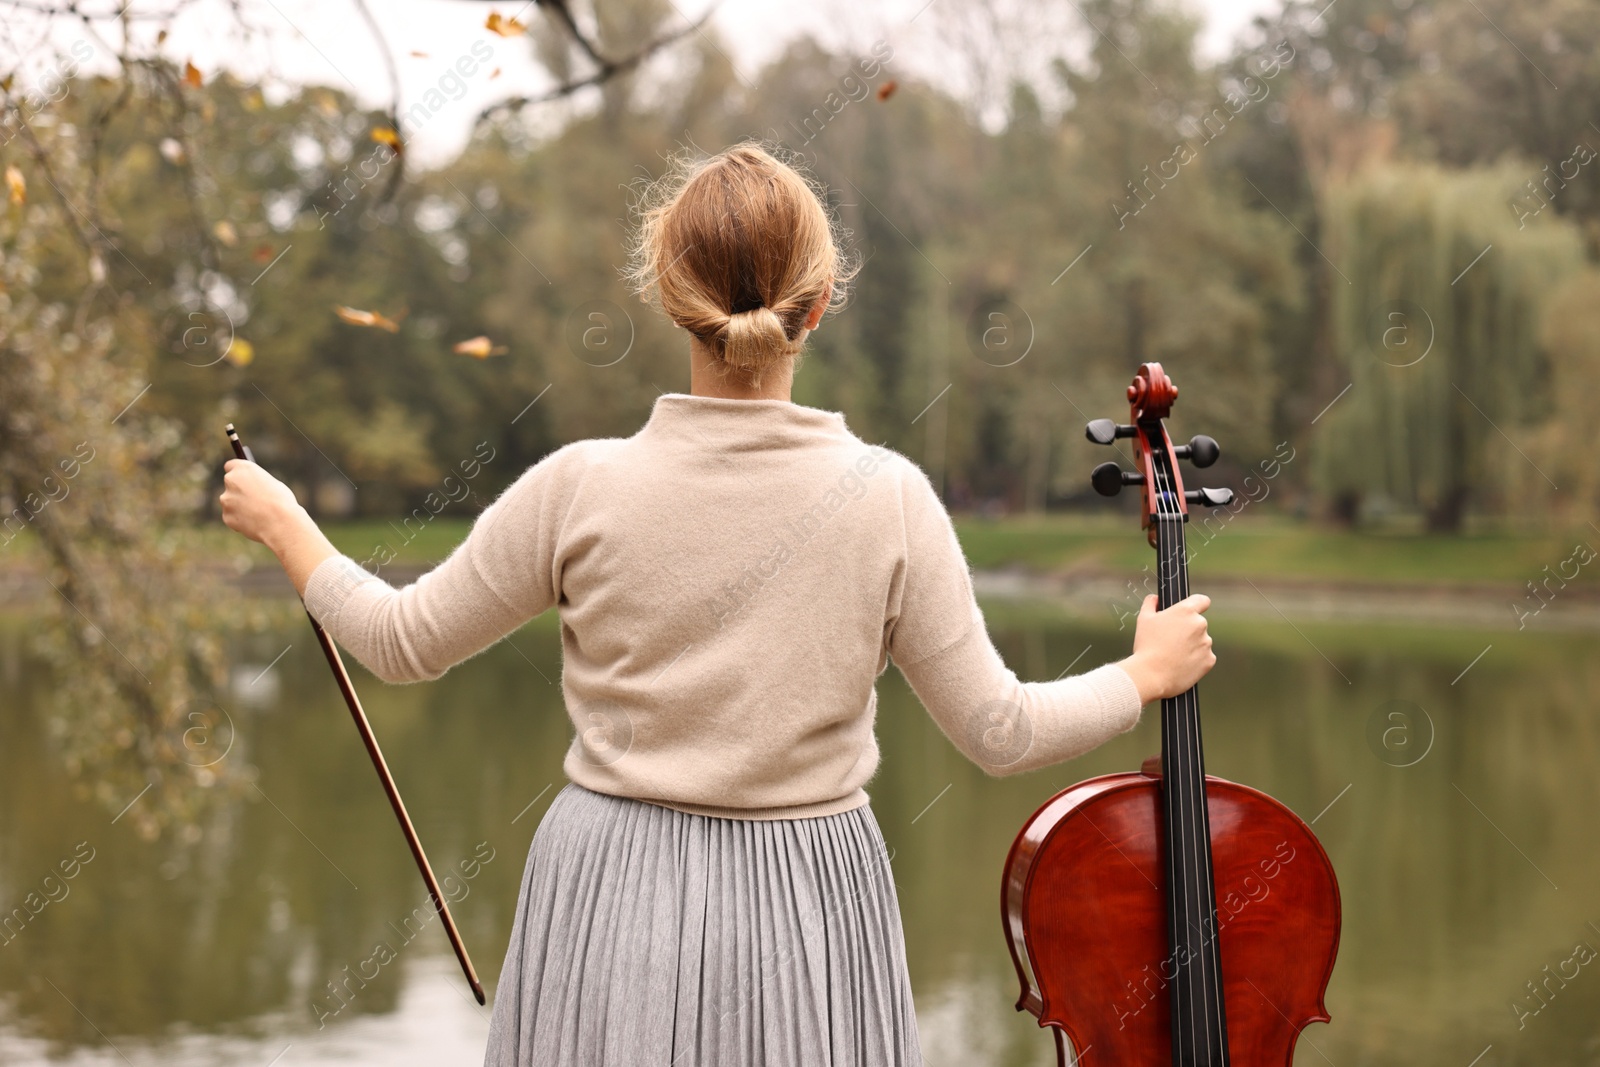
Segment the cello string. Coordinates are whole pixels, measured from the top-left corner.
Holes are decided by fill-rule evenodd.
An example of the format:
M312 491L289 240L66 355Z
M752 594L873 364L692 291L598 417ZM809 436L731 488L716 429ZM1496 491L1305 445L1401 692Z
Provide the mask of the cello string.
M1210 835L1208 795L1205 791L1206 777L1198 702L1198 686L1188 692L1195 743L1196 767L1202 790L1202 806L1200 810L1202 829L1200 834L1203 857L1205 920L1210 929L1209 944L1206 958L1217 1003L1216 1018L1217 1054L1221 1063L1228 1062L1226 1011L1220 962L1220 930L1216 904L1214 860ZM1185 596L1189 595L1186 541L1182 569Z
M1182 971L1183 947L1185 943L1187 863L1183 854L1181 809L1182 749L1172 701L1162 700L1162 726L1164 761L1163 794L1168 893L1167 912L1172 989L1171 993L1174 1067L1182 1067L1180 1040L1189 1035L1192 1056L1192 1028L1185 1025L1189 1002L1187 976ZM1151 435L1147 426L1142 439L1150 464L1151 485L1150 490L1157 536L1159 609L1164 609L1172 603L1171 572L1168 563L1168 535L1166 530L1158 460L1150 443Z
M1222 978L1220 970L1220 932L1217 928L1213 860L1209 831L1209 819L1197 687L1192 687L1182 695L1188 718L1186 726L1193 743L1191 773L1198 785L1196 809L1196 836L1200 852L1197 861L1199 891L1197 903L1201 918L1203 957L1201 962L1209 998L1215 1002L1216 1010L1208 1014L1207 1025L1208 1045L1213 1035L1216 1040L1213 1050L1216 1063L1227 1063L1226 1018L1222 995ZM1185 599L1189 594L1186 546L1180 510L1175 521L1175 549L1178 554L1175 576L1180 585L1179 596Z
M1181 912L1174 908L1175 920L1182 923L1182 943L1186 948L1192 943L1196 928L1201 932L1199 951L1205 952L1204 927L1197 912L1202 903L1201 885L1204 873L1194 850L1201 817L1196 789L1195 763L1198 750L1190 744L1197 739L1188 720L1187 692L1173 699L1171 706L1171 730L1177 755L1172 784L1176 806L1174 847L1180 863L1182 890ZM1165 447L1159 456L1154 456L1151 468L1156 484L1158 550L1168 607L1185 596L1181 560L1181 511L1176 507ZM1211 1035L1210 1014L1211 992L1207 987L1207 967L1196 968L1192 953L1186 953L1180 988L1188 1007L1186 1025L1192 1057L1198 1063L1200 1030L1195 1008L1205 1015L1205 1041L1209 1048ZM1197 993L1201 1003L1195 1004Z
M1181 718L1176 733L1183 741L1182 793L1189 802L1184 823L1189 831L1185 859L1185 884L1193 886L1193 894L1186 893L1185 918L1192 932L1198 930L1200 959L1191 960L1193 985L1197 983L1202 1009L1207 1063L1226 1062L1225 1022L1222 1011L1219 957L1214 938L1215 915L1214 892L1196 686L1177 696L1174 707ZM1165 529L1163 556L1171 586L1170 603L1175 603L1189 596L1183 517L1168 451L1164 450L1160 462L1153 465L1160 490L1161 529ZM1188 879L1188 862L1193 862L1193 882ZM1190 1033L1198 1038L1198 1025Z
M1180 694L1171 701L1169 713L1176 757L1171 784L1174 791L1173 846L1181 870L1180 899L1175 906L1175 920L1179 925L1183 963L1179 977L1187 1009L1180 1025L1186 1031L1192 1062L1197 1062L1199 1032L1197 1010L1203 1010L1203 1005L1195 1002L1203 990L1197 987L1192 950L1194 927L1194 857L1192 836L1193 810L1191 756ZM1170 487L1162 455L1151 464L1157 485L1158 538L1168 607L1177 602L1178 593L1170 515Z

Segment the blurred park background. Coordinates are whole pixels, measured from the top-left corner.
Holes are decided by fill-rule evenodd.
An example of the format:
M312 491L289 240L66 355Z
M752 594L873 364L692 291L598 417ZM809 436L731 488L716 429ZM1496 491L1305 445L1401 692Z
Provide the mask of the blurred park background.
M1141 361L1160 361L1180 387L1172 435L1211 434L1224 452L1203 483L1234 488L1235 505L1193 517L1193 585L1213 594L1220 665L1205 687L1210 770L1272 791L1316 825L1342 877L1347 927L1324 1026L1307 1030L1297 1064L1592 1064L1600 1054L1600 922L1595 780L1600 452L1589 439L1600 381L1600 5L1582 0L1352 0L1187 6L1158 0L962 0L684 9L670 0L144 3L1 0L0 503L0 1061L95 1063L469 1062L480 1055L486 1016L467 1000L437 928L369 975L373 949L425 898L299 609L270 554L221 528L215 508L229 420L350 555L400 585L444 557L485 504L539 457L575 438L633 434L660 393L688 391L685 339L623 286L631 196L674 155L760 137L823 181L864 266L852 302L813 336L793 394L922 464L954 512L998 642L1022 678L1048 678L1124 655L1152 561L1130 506L1091 494L1085 420L1125 415L1124 387ZM928 1064L1050 1064L1049 1039L1018 1014L994 902L1003 851L1032 808L1072 780L1134 766L1159 745L1155 721L1074 765L998 782L962 763L892 670L882 680L884 769L870 791L896 859ZM437 867L497 856L462 879L458 918L492 991L529 837L556 788L568 739L553 615L428 687L383 687L351 665ZM348 1004L328 991L353 970L364 975Z

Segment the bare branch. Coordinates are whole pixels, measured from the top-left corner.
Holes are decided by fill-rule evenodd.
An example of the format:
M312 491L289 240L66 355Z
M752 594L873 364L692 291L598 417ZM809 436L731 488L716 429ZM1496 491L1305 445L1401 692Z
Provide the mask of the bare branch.
M391 89L391 104L388 114L389 123L398 139L400 128L401 83L394 56L376 20L370 10L366 0L352 0L366 22L387 68ZM404 176L405 160L401 144L397 139L396 150L399 164L391 173L385 189L379 199L380 205L390 202L398 190Z
M514 114L528 106L551 102L570 96L584 89L602 84L614 77L631 71L660 51L690 35L702 31L715 9L715 4L694 21L676 31L655 38L621 59L611 60L602 58L572 24L564 3L549 4L541 2L540 6L556 6L565 17L564 25L586 51L598 64L597 69L587 76L567 81L543 93L532 96L512 97L498 102L481 111L476 121L477 126L501 114Z

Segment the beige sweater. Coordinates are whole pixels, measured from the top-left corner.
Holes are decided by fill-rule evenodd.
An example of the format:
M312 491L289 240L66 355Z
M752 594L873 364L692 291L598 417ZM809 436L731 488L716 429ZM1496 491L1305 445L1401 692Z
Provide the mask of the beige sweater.
M991 774L1011 774L1065 761L1135 726L1142 710L1134 681L1116 664L1051 682L1020 683L992 646L950 518L922 469L896 452L860 441L836 413L776 400L737 400L666 394L659 397L645 426L631 438L580 439L531 466L479 516L465 541L433 570L399 591L344 555L325 560L311 575L305 598L310 613L369 670L388 682L433 679L554 606L559 610L563 650L562 691L577 732L563 766L571 781L603 793L634 797L697 813L755 819L827 815L859 806L878 763L875 681L891 657L954 746Z

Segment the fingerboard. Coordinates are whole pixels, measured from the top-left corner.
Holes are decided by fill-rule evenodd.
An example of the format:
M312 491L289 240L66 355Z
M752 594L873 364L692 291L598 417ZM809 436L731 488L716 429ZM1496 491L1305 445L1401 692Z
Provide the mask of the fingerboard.
M1179 696L1162 700L1162 775L1169 955L1162 965L1162 976L1170 981L1173 1067L1227 1067L1229 1062L1220 960L1217 941L1217 914L1197 689L1193 687ZM1163 449L1154 448L1151 457L1158 510L1155 516L1159 607L1165 609L1189 596L1183 513ZM1158 423L1152 433L1162 434Z

